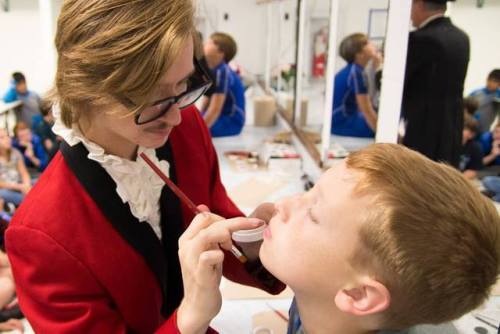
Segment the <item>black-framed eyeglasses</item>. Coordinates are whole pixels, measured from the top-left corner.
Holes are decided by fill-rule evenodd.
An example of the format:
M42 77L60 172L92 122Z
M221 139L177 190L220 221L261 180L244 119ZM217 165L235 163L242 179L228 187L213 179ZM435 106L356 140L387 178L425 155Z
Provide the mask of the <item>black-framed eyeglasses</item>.
M195 69L194 73L189 79L188 89L184 93L155 102L153 105L142 110L135 115L135 124L140 125L151 122L161 117L167 113L174 104L179 104L179 108L183 109L193 104L209 89L212 84L212 81L206 69L198 61L195 56L193 60Z

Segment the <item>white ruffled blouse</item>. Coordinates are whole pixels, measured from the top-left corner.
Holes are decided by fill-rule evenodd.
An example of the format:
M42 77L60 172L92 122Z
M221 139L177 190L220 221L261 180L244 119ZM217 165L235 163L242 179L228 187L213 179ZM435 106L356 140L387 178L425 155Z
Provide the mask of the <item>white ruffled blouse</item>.
M116 192L124 203L128 203L132 214L141 222L147 222L152 228L159 239L161 239L160 214L160 205L159 200L164 183L146 163L144 160L140 159L133 161L116 156L111 154L107 154L103 148L85 138L79 128L75 125L71 128L67 128L61 121L59 108L53 107L53 113L56 122L53 127L53 132L64 139L71 147L81 142L89 152L87 157L99 163L111 177L117 185ZM138 155L143 152L169 177L169 162L157 159L155 149L146 148L138 146Z

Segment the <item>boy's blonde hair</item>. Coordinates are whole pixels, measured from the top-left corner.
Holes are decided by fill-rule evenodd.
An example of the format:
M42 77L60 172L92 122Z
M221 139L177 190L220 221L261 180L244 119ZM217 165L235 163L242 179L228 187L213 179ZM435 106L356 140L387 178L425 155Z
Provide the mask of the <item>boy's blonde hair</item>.
M451 167L431 161L420 154L398 145L390 144L375 144L348 157L346 163L348 168L360 172L360 179L354 191L355 195L368 195L373 199L360 232L360 244L353 257L353 265L361 271L366 271L387 286L391 294L391 304L384 318L387 329L399 329L422 323L441 323L457 318L480 305L488 296L492 285L496 282L499 265L499 215L490 200L486 198L457 171Z
M78 120L85 106L99 105L110 100L124 104L135 112L146 106L157 83L170 67L188 38L195 38L194 19L194 10L191 0L64 0L58 21L55 42L58 55L58 60L55 87L52 93L52 100L60 105L63 123L69 127Z
M209 36L213 42L219 49L224 55L224 60L227 64L234 58L237 52L237 44L233 37L226 33L220 32L216 32Z

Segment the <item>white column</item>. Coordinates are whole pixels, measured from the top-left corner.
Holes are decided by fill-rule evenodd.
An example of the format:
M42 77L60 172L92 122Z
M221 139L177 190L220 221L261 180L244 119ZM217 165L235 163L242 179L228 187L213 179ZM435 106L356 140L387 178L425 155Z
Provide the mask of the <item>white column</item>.
M295 124L298 124L300 117L302 102L302 96L303 74L304 63L305 41L306 16L307 0L301 0L300 3L299 25L298 38L298 44L297 46L298 50L297 55L298 53L296 68L296 84L295 105L294 116Z
M328 48L327 68L325 78L326 93L323 117L322 140L320 155L323 163L327 162L328 156L327 156L330 143L332 120L333 93L334 89L337 45L338 30L339 6L340 0L331 0L330 7L329 37Z
M385 54L382 82L380 105L378 116L376 142L396 143L397 141L400 116L401 110L405 71L406 67L406 60L410 27L410 17L412 0L390 0L389 7L387 30L384 56Z
M273 25L273 3L271 2L266 4L267 20L267 42L266 49L265 72L265 86L266 90L270 90L271 86L272 56L272 46L273 30L274 32Z
M42 55L47 61L48 66L50 66L49 73L55 73L56 65L56 53L54 45L54 34L55 36L54 27L55 17L53 0L39 0L39 9L40 25L40 29L42 33L42 38L44 54ZM52 82L52 77L50 81Z

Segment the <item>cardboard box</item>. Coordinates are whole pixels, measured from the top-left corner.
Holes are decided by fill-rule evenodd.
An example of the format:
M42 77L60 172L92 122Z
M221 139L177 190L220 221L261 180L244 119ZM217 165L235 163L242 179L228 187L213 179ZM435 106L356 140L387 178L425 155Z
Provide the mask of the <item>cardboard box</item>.
M308 99L303 97L301 107L300 116L299 121L295 120L295 124L300 127L304 127L307 125L308 103ZM291 120L294 113L294 108L293 104L294 98L292 97L287 97L285 101L285 117L286 117Z
M254 126L268 127L276 125L276 117L277 107L275 99L269 96L260 96L254 98Z

